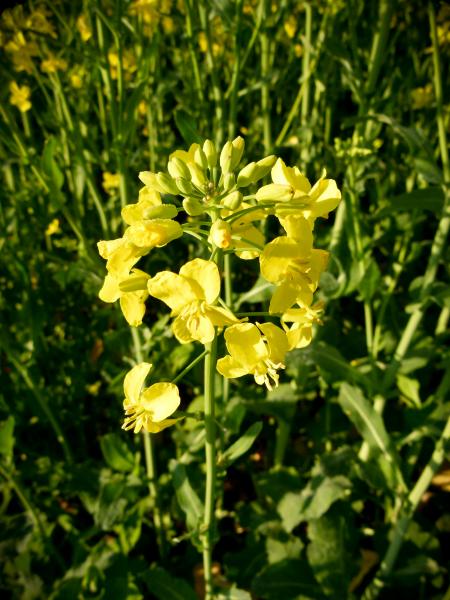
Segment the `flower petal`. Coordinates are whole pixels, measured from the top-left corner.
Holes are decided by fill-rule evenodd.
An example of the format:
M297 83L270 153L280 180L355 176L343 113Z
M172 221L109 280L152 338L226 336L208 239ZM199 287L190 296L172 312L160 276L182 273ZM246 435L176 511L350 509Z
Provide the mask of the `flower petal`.
M205 315L211 322L214 326L223 327L229 325L239 322L239 319L229 310L225 308L217 306L213 306L204 304L202 310Z
M182 266L179 272L181 276L194 280L201 288L203 297L208 304L213 304L219 295L220 291L220 276L217 265L213 262L198 258L188 262Z
M268 351L262 339L261 333L255 325L250 323L241 323L227 328L224 334L226 345L229 352L233 359L247 371L245 372L250 372L260 360L265 360L268 356Z
M297 191L298 191L305 195L309 193L311 186L308 180L300 171L297 167L287 167L282 159L279 158L272 169L271 174L273 183L278 184L290 185Z
M190 280L177 274L167 271L163 271L158 273L147 282L149 294L166 303L171 308L174 315L179 314L184 307L198 300L198 290L192 284Z
M99 292L98 296L102 301L110 303L114 302L120 297L121 293L119 286L119 280L115 277L107 273L103 285Z
M217 361L217 371L222 375L227 378L236 378L248 374L248 370L246 369L237 361L231 356L227 355Z
M152 366L150 363L143 362L138 364L129 371L125 377L124 382L124 389L126 400L135 404L139 404L140 395L144 382Z
M299 294L298 286L293 283L284 280L276 289L271 299L269 308L269 312L274 313L282 313L289 309L296 301Z
M214 338L215 333L213 324L208 317L201 314L200 310L194 311L188 309L188 310L182 312L175 320L172 325L173 333L180 343L187 343L193 341L198 341L204 344L212 342Z
M145 301L149 294L145 291L138 291L136 292L127 292L123 293L120 299L120 306L123 314L128 323L132 326L137 327L142 324L142 320L145 314L146 307L145 306Z
M285 356L289 349L289 343L286 334L283 330L272 323L264 323L262 324L258 324L258 326L265 336L269 347L269 359L275 363L284 363Z
M151 414L150 421L157 423L162 421L171 415L178 407L180 403L180 397L178 388L175 384L166 382L154 384L144 390L141 395L140 404L145 410Z

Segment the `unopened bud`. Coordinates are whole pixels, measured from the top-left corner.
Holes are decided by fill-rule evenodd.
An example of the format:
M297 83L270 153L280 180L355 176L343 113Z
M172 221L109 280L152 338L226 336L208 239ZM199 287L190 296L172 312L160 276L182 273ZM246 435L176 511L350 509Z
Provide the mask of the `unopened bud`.
M223 147L220 156L220 161L219 159L221 169L224 174L231 172L232 155L233 151L233 146L231 141L227 141Z
M143 215L145 219L172 219L177 216L178 212L177 207L171 204L163 204L153 207L149 207L145 210Z
M225 249L229 248L231 244L231 226L225 221L219 219L212 224L208 238L209 242L220 248Z
M159 171L156 176L156 180L161 192L174 195L178 195L179 193L178 189L175 183L171 177L165 173Z
M190 174L190 178L194 184L198 187L203 187L207 182L206 176L204 172L197 164L189 162L187 166Z
M149 171L144 171L139 173L139 178L146 187L152 190L159 191L157 192L163 193L165 192L158 183L156 174Z
M201 147L199 147L195 152L194 157L194 161L197 166L203 171L205 171L208 167L208 162L205 153Z
M177 157L174 157L169 160L168 165L168 170L170 175L175 179L181 177L187 180L191 179L190 171L189 171L188 167L184 161Z
M238 209L242 202L243 198L242 193L236 190L228 195L222 199L221 204L225 207L233 211Z
M242 158L243 152L244 152L245 142L242 137L238 136L232 142L232 158L231 160L230 171L234 171L238 166Z
M234 174L232 173L227 173L223 178L223 189L226 191L234 187L236 183L236 179Z
M181 177L177 177L175 181L178 189L183 195L188 196L192 194L194 190L192 183Z
M255 176L257 173L257 167L255 162L251 162L242 169L239 173L237 179L237 183L238 187L245 187L253 183L259 179Z
M294 190L292 186L280 184L270 184L259 188L256 194L256 199L259 201L268 201L287 202L292 199L294 194Z
M217 152L214 144L211 140L207 139L203 145L203 150L205 154L210 172L216 166L217 160Z
M205 206L198 200L194 198L189 198L184 199L182 203L185 211L188 215L193 216L197 216L201 214L205 211Z
M257 178L255 181L260 179L267 175L271 170L278 158L274 155L270 155L260 160L256 163L257 171Z

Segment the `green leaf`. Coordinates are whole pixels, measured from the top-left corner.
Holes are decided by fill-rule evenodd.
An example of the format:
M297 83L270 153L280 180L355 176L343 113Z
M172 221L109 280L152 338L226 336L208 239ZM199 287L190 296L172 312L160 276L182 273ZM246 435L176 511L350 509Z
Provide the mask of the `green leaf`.
M340 475L333 477L328 477L320 473L313 476L305 487L301 492L297 493L289 491L281 500L277 506L277 510L282 519L283 526L287 532L291 532L301 522L319 518L328 511L331 505L337 501L348 496L351 488L351 481L344 476Z
M175 113L175 121L176 125L182 136L187 144L197 143L201 144L203 140L202 136L198 133L197 125L195 119L188 113L182 109L178 109Z
M300 596L304 599L319 600L323 598L320 589L315 580L308 564L304 561L297 559L287 559L267 567L257 574L252 583L252 591L259 597L265 600L293 600Z
M188 528L192 531L197 530L204 513L204 508L200 499L190 483L187 474L186 467L174 459L170 461L169 467L179 506L186 515L187 523Z
M442 171L438 168L436 164L430 160L425 159L421 158L415 158L414 161L415 167L419 174L428 182L434 184L443 184L443 178Z
M309 521L307 530L310 543L307 548L307 557L315 577L320 584L325 594L332 598L337 598L344 600L348 597L348 588L353 573L351 567L357 561L353 561L350 551L349 527L348 516L333 508L328 513L320 518Z
M176 577L162 568L154 566L142 576L149 592L159 600L199 600L193 589L187 582L182 579Z
M400 468L396 452L391 439L385 428L382 418L364 396L359 388L343 383L340 389L338 400L343 410L367 443L372 457L376 459L383 473L387 488L393 491L406 490L406 488Z
M42 157L42 167L45 174L49 179L51 187L59 191L62 187L64 182L64 176L56 161L55 157L57 150L57 141L54 137L50 137L47 141L45 145Z
M370 301L374 295L379 289L380 286L381 274L377 264L372 258L365 270L364 275L359 283L359 287L358 288L360 297L364 301Z
M350 381L368 388L369 384L367 377L350 364L340 353L337 349L323 342L319 342L306 349L305 354L311 362L317 364L319 368L327 372L331 377L332 381Z
M257 280L253 286L250 290L242 294L237 300L235 304L236 311L243 303L249 302L250 303L256 303L263 302L270 299L272 291L274 286L270 283L265 280L262 276L259 276Z
M101 450L105 460L110 467L118 471L129 472L134 468L135 463L133 454L121 435L116 433L108 433L100 438L100 442Z
M421 408L422 405L420 397L420 385L418 381L410 378L402 374L398 374L396 380L397 378L397 386L402 395L402 399L410 406L414 408Z
M235 442L231 446L225 450L223 454L219 457L218 462L219 465L229 466L241 456L249 450L262 429L262 422L258 421L249 427L243 435Z
M125 485L123 481L112 481L102 484L98 498L95 506L94 517L95 524L101 529L105 531L112 528L114 524L122 520L127 501L123 496Z
M382 208L377 214L376 217L383 217L390 214L401 211L422 210L428 210L435 213L440 213L442 209L444 198L443 189L438 186L434 186L421 189L417 189L391 198L387 198L390 206Z
M0 423L0 455L4 455L9 459L12 455L14 444L14 430L15 420L13 416L9 416L7 420Z
M217 597L217 600L252 600L251 594L245 590L239 589L234 586L230 589L225 591L220 592Z

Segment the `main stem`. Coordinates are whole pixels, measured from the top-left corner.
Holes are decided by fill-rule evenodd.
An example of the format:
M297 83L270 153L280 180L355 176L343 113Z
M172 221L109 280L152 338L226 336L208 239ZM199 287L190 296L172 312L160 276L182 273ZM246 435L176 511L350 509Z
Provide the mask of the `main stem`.
M207 353L205 357L204 370L204 404L205 430L206 434L205 443L206 471L206 482L204 512L202 544L205 588L205 600L212 600L214 597L213 591L212 568L212 557L215 502L216 474L216 450L215 446L216 436L215 411L215 401L214 386L217 356L217 336L215 336L213 341L205 346Z

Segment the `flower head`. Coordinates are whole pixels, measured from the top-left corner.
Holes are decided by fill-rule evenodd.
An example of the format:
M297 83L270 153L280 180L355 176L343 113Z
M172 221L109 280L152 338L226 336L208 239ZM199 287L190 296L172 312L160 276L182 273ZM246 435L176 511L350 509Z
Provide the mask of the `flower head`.
M29 111L32 105L29 99L31 94L31 89L27 86L19 86L15 81L11 82L9 87L11 94L10 99L10 103L18 108L22 112Z
M265 384L269 390L278 385L279 376L277 371L284 367L284 359L289 347L287 335L283 330L271 323L260 324L240 323L226 328L224 336L229 355L218 360L217 369L225 378L237 378L251 373L259 385Z
M176 317L172 325L173 333L180 343L187 343L195 340L205 344L211 342L214 338L215 333L214 326L221 327L239 322L237 318L227 309L215 305L220 291L220 277L217 265L213 262L197 258L182 266L178 275L167 270L159 273L148 281L148 290L150 294L166 303L172 310L172 316Z
M134 428L134 433L138 433L143 429L151 433L156 433L175 423L178 419L168 419L177 409L180 403L179 391L176 385L168 382L156 383L147 388L143 388L144 382L152 366L150 363L142 362L131 369L127 374L124 381L124 387L125 399L123 404L126 416L122 428L126 430Z

